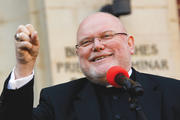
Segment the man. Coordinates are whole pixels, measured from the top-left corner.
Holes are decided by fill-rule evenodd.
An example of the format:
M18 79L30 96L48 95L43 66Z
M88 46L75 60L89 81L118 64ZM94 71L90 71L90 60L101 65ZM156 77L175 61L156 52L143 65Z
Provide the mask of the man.
M109 68L113 66L120 66L125 69L133 80L139 82L143 87L145 92L143 96L138 98L138 102L144 114L148 120L180 120L180 81L163 77L140 73L133 69L131 63L131 56L134 52L134 40L133 36L127 34L126 30L118 18L106 13L99 12L89 16L82 21L77 32L77 39L76 52L79 59L80 67L86 78L82 78L71 82L43 89L41 93L39 105L33 109L33 70L37 55L38 55L39 44L37 32L32 25L19 26L16 33L16 56L17 62L15 68L11 74L6 80L3 92L1 96L2 101L1 106L1 113L3 120L82 120L134 120L138 119L138 111L130 111L128 100L130 95L122 88L109 87L106 78L106 73Z

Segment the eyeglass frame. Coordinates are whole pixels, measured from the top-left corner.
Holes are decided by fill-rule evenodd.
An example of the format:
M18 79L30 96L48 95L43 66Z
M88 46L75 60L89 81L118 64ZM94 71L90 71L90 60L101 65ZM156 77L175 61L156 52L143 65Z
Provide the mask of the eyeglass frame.
M79 49L80 47L83 47L84 48L87 47L88 45L87 46L80 45L80 44L82 41L86 41L85 39L87 39L90 38L91 40L89 40L90 42L94 43L94 41L96 38L99 38L101 41L102 39L107 39L108 40L108 39L111 39L117 35L125 35L128 36L128 33L122 32L121 33L114 33L114 34L113 33L111 38L102 38L102 34L106 32L114 32L114 31L105 31L101 33L98 35L93 37L87 37L82 40L79 44L77 44L75 46L76 49ZM88 40L87 41L88 41Z

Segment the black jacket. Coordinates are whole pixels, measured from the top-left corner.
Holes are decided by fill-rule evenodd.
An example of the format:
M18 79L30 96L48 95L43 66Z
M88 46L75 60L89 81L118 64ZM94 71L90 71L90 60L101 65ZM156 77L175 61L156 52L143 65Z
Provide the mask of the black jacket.
M99 105L97 101L97 97L93 88L93 83L89 82L86 78L83 78L76 80L63 84L58 85L43 89L41 92L39 105L33 109L33 80L23 87L17 90L10 90L6 89L9 78L6 81L4 89L1 96L0 109L0 120L101 120L100 115L100 110ZM139 102L142 107L144 112L149 120L180 120L180 81L174 79L147 74L136 72L138 71L133 70L136 79L143 87L145 92L143 96L139 98Z

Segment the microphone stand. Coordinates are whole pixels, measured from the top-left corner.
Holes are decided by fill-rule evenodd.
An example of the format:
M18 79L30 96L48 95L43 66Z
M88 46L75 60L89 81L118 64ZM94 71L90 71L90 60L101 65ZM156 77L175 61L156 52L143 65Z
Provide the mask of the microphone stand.
M124 75L118 74L115 78L115 80L118 84L122 86L125 91L127 91L130 96L129 98L129 102L130 110L135 111L136 111L136 116L137 118L135 119L140 120L148 120L145 114L142 109L142 108L138 102L138 101L137 97L140 96L142 96L144 94L144 90L141 85L141 84L126 77Z
M128 92L130 94L129 103L130 108L132 111L136 111L136 116L137 118L135 119L140 120L148 120L145 114L142 109L142 108L138 102L137 96L133 95L132 94Z

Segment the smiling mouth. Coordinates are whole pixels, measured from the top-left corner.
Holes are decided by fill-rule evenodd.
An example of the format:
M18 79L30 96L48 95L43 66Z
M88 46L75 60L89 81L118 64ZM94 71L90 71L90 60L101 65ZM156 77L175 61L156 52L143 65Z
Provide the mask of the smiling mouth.
M103 59L113 55L114 54L109 54L111 55L104 55L95 57L89 61L93 62L96 62Z

